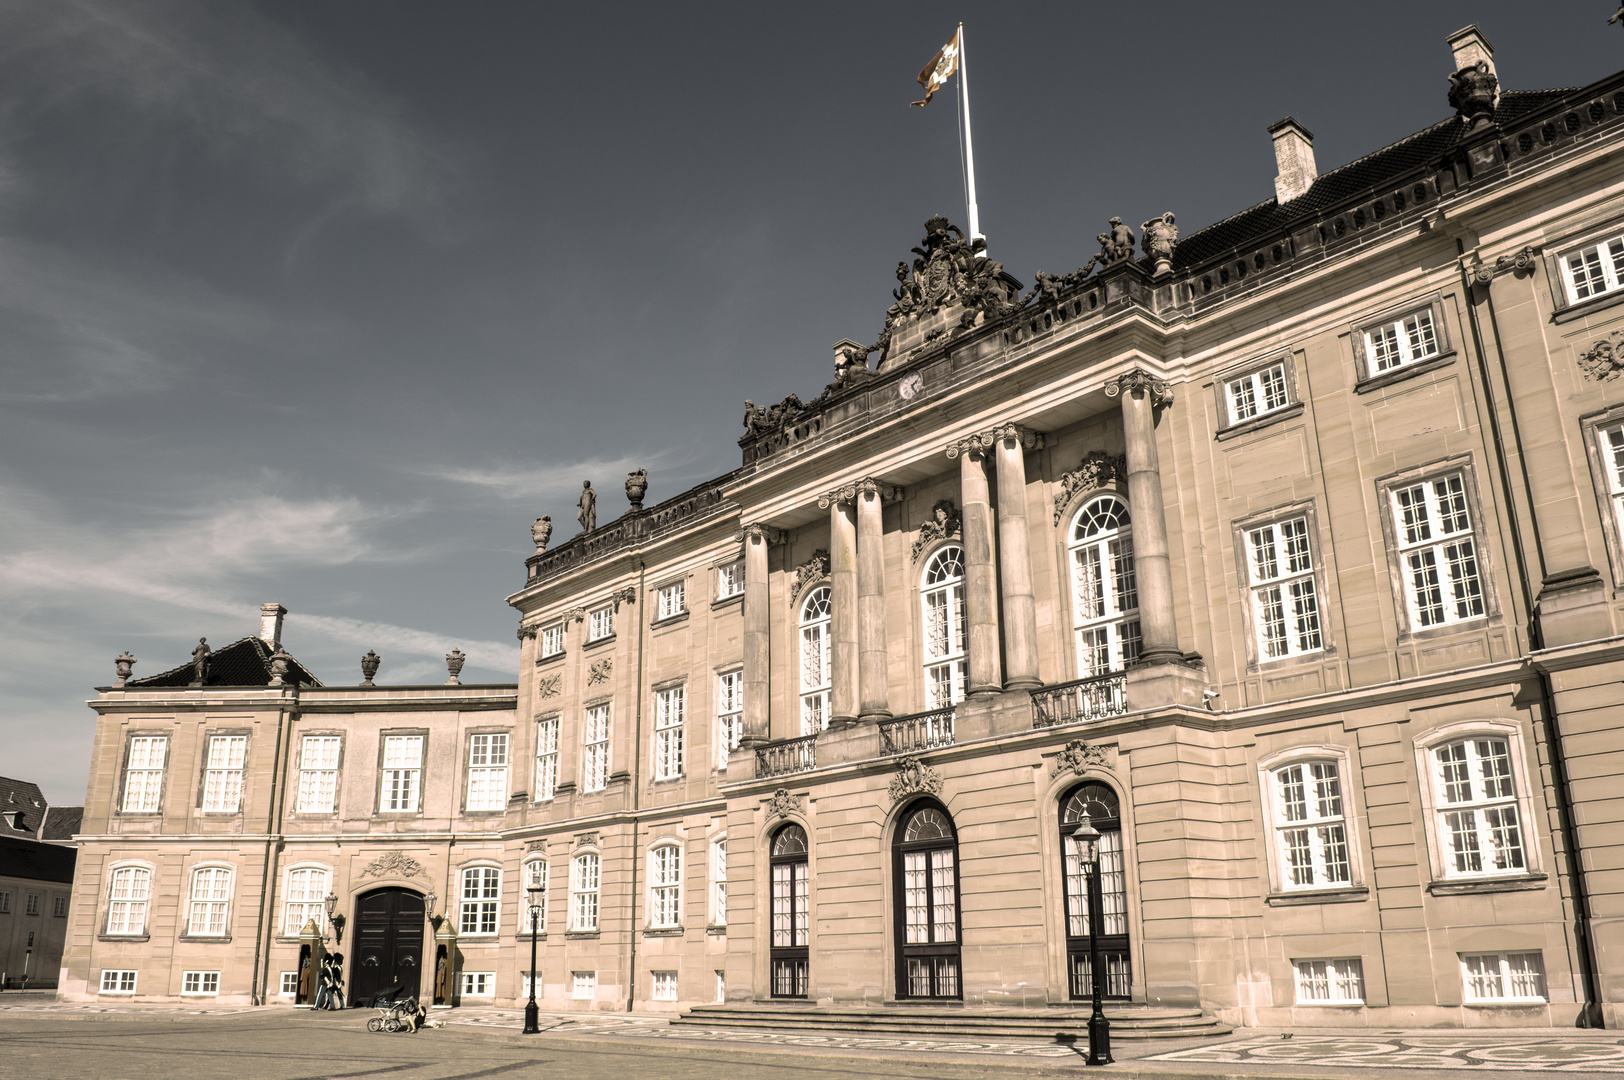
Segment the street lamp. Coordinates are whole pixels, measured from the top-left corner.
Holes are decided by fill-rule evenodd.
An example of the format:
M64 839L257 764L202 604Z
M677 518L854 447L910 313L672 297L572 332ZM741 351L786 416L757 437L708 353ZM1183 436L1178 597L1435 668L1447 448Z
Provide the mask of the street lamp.
M431 890L425 896L426 915L432 926L437 931L439 927L439 922L434 913L437 900L437 895Z
M1101 1008L1105 977L1100 941L1103 931L1102 892L1098 859L1100 834L1085 811L1071 836L1079 845L1085 880L1088 926L1090 941L1090 969L1092 988L1092 1010L1089 1022L1089 1053L1086 1064L1090 1066L1108 1065L1114 1062L1110 1050L1110 1025Z
M325 898L325 904L327 915L335 933L337 945L341 945L343 930L346 923L346 917L341 913L334 913L338 900L336 894L330 892Z
M540 882L530 884L527 888L531 927L531 959L529 981L529 997L525 1010L525 1022L522 1034L539 1034L538 1009L536 997L537 939L542 899L544 889Z

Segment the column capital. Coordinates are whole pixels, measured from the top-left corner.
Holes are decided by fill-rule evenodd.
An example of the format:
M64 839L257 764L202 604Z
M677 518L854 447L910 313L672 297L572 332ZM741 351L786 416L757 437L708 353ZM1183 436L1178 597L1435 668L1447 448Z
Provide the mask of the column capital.
M755 540L759 539L768 544L783 544L787 538L786 530L761 523L752 523L744 525L735 532L734 538L735 542L742 542L747 539Z
M1003 442L1016 441L1025 450L1041 450L1045 442L1043 434L1018 423L1003 423L992 429L991 436L995 442Z
M583 622L587 615L587 611L585 607L577 607L568 609L561 613L561 620L565 622L572 621L579 623Z
M877 494L883 502L893 502L902 499L902 487L872 478L862 478L836 488L817 497L820 510L839 504L855 505L859 494Z
M1164 404L1173 400L1172 390L1166 381L1140 368L1134 368L1115 378L1106 382L1104 388L1105 394L1109 397L1116 397L1125 391L1136 397L1144 396L1148 392L1151 398L1152 404Z
M965 456L972 460L980 460L985 459L995 444L995 440L991 432L981 432L964 436L948 444L945 449L946 455L950 460Z
M1002 441L1015 440L1026 450L1042 449L1043 443L1043 434L1018 423L1006 422L987 430L966 435L946 445L946 456L952 460L962 455L968 455L975 459L983 458Z

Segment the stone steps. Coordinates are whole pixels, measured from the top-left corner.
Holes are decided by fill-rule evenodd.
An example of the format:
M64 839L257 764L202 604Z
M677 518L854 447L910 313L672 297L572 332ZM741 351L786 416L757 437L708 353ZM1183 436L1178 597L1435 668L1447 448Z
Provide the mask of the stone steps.
M1062 1009L1018 1009L898 1005L876 1006L817 1006L772 1002L693 1007L671 1021L673 1027L701 1027L740 1030L802 1031L863 1036L906 1036L918 1038L1032 1039L1052 1042L1060 1035L1086 1039L1089 1010L1070 1007ZM1226 1034L1233 1029L1197 1009L1115 1004L1106 1008L1113 1039L1186 1038Z

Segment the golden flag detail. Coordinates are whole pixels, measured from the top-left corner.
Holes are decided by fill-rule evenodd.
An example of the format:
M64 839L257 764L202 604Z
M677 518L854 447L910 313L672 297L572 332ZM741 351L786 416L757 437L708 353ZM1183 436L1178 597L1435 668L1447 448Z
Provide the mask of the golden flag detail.
M923 106L928 104L935 92L957 71L960 51L960 32L956 30L952 38L931 59L917 77L917 81L924 87L926 92L923 100L911 102L915 106Z

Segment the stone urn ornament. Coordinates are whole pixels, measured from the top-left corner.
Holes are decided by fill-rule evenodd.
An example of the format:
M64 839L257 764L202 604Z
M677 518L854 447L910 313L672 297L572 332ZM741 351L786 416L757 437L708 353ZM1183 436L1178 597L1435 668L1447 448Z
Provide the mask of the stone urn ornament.
M268 686L279 687L285 684L290 662L292 658L279 644L270 657L270 680Z
M1159 277L1172 272L1171 258L1178 241L1178 233L1173 212L1166 212L1158 218L1154 218L1142 223L1141 243L1144 252L1153 259L1153 277Z
M535 545L537 554L545 552L553 530L551 516L545 514L533 521L532 530L532 538Z
M445 656L449 675L445 685L460 685L459 675L466 661L466 657L457 647Z
M138 662L136 657L126 650L115 659L116 677L115 686L124 686L132 675L133 666Z
M370 650L361 659L360 664L363 677L362 686L373 686L375 676L381 664L381 658L374 650Z
M625 483L625 488L629 503L632 511L641 511L648 484L648 474L646 468L639 468L628 473Z

